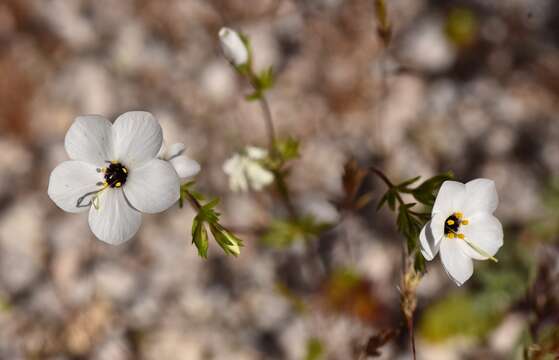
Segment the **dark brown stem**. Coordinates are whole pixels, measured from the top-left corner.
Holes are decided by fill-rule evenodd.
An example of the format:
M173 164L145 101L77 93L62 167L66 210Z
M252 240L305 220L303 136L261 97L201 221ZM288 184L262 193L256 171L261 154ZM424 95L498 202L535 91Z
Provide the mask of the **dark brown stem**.
M402 277L403 281L402 284L403 290L402 309L406 318L406 321L409 333L410 345L412 352L413 360L416 360L415 338L414 331L414 326L413 311L410 315L405 309L404 302L406 301L405 297L409 295L405 282L407 275L407 270L408 266L407 261L409 255L407 247L405 243L403 243L402 248ZM400 205L404 205L405 203L401 197L397 188L396 187L381 170L375 167L370 167L370 170L382 180L390 190L395 189L394 193Z
M407 323L409 334L410 342L410 346L412 350L412 354L413 360L416 360L416 353L415 342L414 327L414 323L413 314L412 317L408 319L407 318Z
M382 180L386 184L389 189L395 189L396 187L387 177L381 170L375 167L370 167L370 170ZM405 204L398 191L395 191L394 193L398 201L401 205Z
M201 210L202 206L198 201L188 190L184 191L185 195L186 198L189 203L196 212L198 212Z

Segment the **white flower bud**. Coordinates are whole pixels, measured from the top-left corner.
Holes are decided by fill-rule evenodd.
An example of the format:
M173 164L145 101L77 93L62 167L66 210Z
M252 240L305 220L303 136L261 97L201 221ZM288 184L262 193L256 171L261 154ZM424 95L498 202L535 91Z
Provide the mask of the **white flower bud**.
M249 56L247 47L246 46L237 32L229 28L223 27L225 28L221 28L219 32L220 42L225 58L236 66L240 66L246 64L248 61Z

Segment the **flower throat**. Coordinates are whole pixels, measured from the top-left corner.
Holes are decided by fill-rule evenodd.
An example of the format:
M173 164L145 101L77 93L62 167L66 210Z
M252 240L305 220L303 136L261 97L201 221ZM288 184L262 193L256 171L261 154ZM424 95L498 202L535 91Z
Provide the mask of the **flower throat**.
M126 167L120 163L115 161L111 161L109 165L104 171L104 177L105 183L109 186L113 188L118 188L125 184L128 176L128 171Z

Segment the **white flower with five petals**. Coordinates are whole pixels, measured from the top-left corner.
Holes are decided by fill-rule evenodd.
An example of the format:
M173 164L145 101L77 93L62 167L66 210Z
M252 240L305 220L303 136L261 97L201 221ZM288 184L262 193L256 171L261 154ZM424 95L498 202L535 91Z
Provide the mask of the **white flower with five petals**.
M473 260L497 260L493 257L503 244L503 231L501 223L493 214L498 205L498 197L494 182L487 179L475 179L465 184L454 181L445 181L441 186L432 210L432 217L422 230L420 234L421 253L428 260L432 260L440 250L441 261L449 277L459 286L466 282L473 273Z
M120 244L131 238L140 228L142 213L156 213L166 210L179 199L180 184L179 177L170 162L162 160L156 157L162 146L163 139L161 126L149 112L133 111L122 114L113 123L98 115L81 116L76 119L65 136L65 148L71 160L63 162L52 171L49 181L48 194L55 204L65 211L75 213L89 211L89 226L97 238L110 244Z

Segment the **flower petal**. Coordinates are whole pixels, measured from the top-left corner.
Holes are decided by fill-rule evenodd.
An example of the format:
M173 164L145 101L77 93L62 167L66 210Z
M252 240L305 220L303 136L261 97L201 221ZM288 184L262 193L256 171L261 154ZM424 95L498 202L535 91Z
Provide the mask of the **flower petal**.
M178 156L182 155L182 154L185 150L185 145L181 143L174 143L167 149L168 159L172 159Z
M464 213L470 216L478 212L493 213L496 209L499 202L495 184L493 180L479 178L466 183L466 195L467 201L464 205Z
M113 159L113 150L111 131L111 123L103 117L98 115L87 115L77 117L67 133L65 139L65 149L71 159L87 162L101 167L105 161Z
M248 180L252 188L256 191L260 191L264 187L268 185L273 182L274 178L273 173L263 167L260 163L253 161L249 161L246 165L245 173Z
M473 260L463 252L460 243L463 240L455 239L443 238L440 244L440 254L443 265L450 278L459 286L465 283L473 274Z
M96 170L96 166L85 162L72 160L63 162L59 165L51 172L48 187L48 195L58 207L68 212L79 213L87 210L89 206L78 207L78 199L88 193L98 190L101 188L95 184L103 179L101 175Z
M175 157L170 160L171 165L172 165L180 178L183 179L191 177L199 173L201 168L199 163L185 156L181 155Z
M113 124L113 132L114 152L115 158L110 160L116 160L120 161L131 170L135 167L139 167L156 157L162 145L163 136L161 127L151 113L142 111L131 111L123 114L118 117Z
M428 222L423 228L420 233L419 240L420 240L421 252L423 256L426 260L431 261L435 257L438 252L438 247L435 247L435 239L432 233L431 228L431 222Z
M244 192L248 191L248 181L246 177L244 167L245 167L246 159L237 154L226 161L223 165L223 170L229 177L229 185L230 189L234 192Z
M460 226L461 233L462 231L467 239L488 254L480 254L464 241L459 241L465 253L472 258L478 260L485 260L489 258L486 255L494 256L503 244L503 239L504 235L502 226L498 219L492 215L487 213L478 213L468 218L469 224Z
M98 203L98 209L92 206L89 213L89 224L92 231L97 238L107 243L114 245L118 245L128 240L136 234L141 224L141 213L132 208L124 196L124 192L119 189L108 188L99 194Z
M179 199L180 191L180 184L178 175L170 163L159 159L153 159L141 167L131 170L126 183L123 188L127 198L134 207L138 210L145 213L157 213L166 210L171 206Z
M453 181L445 181L440 188L435 201L432 212L433 214L440 213L444 213L449 215L456 211L462 211L461 209L464 203L466 192L465 185L459 182Z

